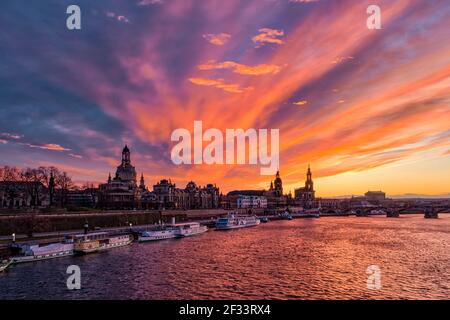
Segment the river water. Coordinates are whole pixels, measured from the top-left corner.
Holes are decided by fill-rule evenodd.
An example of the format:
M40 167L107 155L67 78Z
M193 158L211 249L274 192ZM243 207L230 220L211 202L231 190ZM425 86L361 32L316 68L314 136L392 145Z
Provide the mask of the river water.
M290 221L275 221L252 228L229 231L211 231L196 237L133 245L101 253L78 257L69 257L14 266L0 276L0 299L398 299L450 299L450 215L443 215L438 219L425 219L417 214L398 218L372 217L323 217L319 219L298 219ZM81 270L81 290L68 290L66 284L67 277L66 270L69 265L78 265ZM368 289L366 269L371 265L379 266L381 289Z

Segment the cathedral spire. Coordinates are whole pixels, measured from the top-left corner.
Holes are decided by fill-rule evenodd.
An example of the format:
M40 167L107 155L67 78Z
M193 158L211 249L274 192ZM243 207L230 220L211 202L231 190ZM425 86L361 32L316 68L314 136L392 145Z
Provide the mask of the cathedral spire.
M122 153L122 166L130 165L131 164L131 160L130 151L127 145L124 146Z
M141 189L145 189L145 183L143 173L141 173L140 183L140 187Z
M306 190L312 191L314 190L313 187L312 173L310 167L310 165L308 165L307 176L306 183L305 181L305 186Z

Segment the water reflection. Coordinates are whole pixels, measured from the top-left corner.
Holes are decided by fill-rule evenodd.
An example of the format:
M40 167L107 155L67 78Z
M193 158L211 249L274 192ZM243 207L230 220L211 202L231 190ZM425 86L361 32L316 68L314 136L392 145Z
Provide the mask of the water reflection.
M450 291L450 216L443 215L439 220L427 220L420 216L407 216L396 219L381 217L360 218L354 217L307 219L271 222L258 227L224 232L210 232L196 237L152 243L138 244L97 254L19 265L0 275L0 299L30 298L41 299L277 299L383 299L402 298L415 299L448 298ZM66 268L72 264L80 265L82 275L82 290L70 292L66 287ZM382 289L369 291L366 286L366 268L373 264L380 266L382 273Z

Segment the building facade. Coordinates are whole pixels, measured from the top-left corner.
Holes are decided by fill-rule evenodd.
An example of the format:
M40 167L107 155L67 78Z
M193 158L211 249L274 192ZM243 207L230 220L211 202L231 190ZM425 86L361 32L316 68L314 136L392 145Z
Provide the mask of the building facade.
M264 196L253 196L239 195L236 201L237 207L238 208L243 208L241 209L252 208L267 208L267 198Z
M143 180L143 176L141 176L141 182L139 186L137 184L137 176L135 168L131 163L131 153L127 145L125 146L122 152L122 158L121 163L117 168L114 178L108 177L107 183L99 185L98 202L99 207L113 209L131 209L139 207L142 193L144 191L141 187L146 185Z
M315 195L314 184L312 178L312 173L309 165L308 168L306 176L305 186L300 188L295 189L294 192L295 203L305 208L312 208L314 205Z
M384 192L380 191L369 191L365 193L364 197L366 201L373 202L378 202L386 200L386 195Z
M14 209L38 207L44 207L50 204L49 190L43 184L39 182L13 181L0 181L0 208L9 209Z
M260 205L265 208L271 208L284 207L288 205L289 197L283 194L283 184L280 174L278 170L274 180L270 182L270 186L268 190L236 190L229 192L226 196L222 197L221 202L223 208L232 209L238 208L243 205L246 205L249 201L252 203L250 199L245 197L250 197L254 199L258 203L258 199L260 199Z
M131 152L126 145L122 152L122 159L121 163L117 168L114 178L109 177L107 183L99 185L98 199L99 207L115 209L207 209L218 208L220 204L219 188L212 184L209 184L205 187L197 186L196 182L190 181L185 188L179 188L169 179L163 179L154 185L152 191L149 191L145 184L144 177L142 173L138 184L136 171L131 162Z
M212 184L209 184L205 187L200 187L193 181L188 182L185 188L177 188L177 186L169 180L164 179L153 186L153 193L155 194L159 208L174 209L208 209L219 208L220 204L220 199L219 188Z

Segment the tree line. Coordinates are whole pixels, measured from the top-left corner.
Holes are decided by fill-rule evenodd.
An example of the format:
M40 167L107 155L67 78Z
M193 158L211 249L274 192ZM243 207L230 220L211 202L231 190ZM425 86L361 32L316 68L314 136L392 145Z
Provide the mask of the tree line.
M3 183L4 191L9 199L16 199L19 195L20 191L25 192L31 199L30 206L38 206L44 192L49 192L50 200L50 205L55 204L55 198L59 199L59 205L64 206L67 193L71 190L75 189L76 187L71 178L65 171L62 171L55 167L46 167L42 166L37 168L21 168L6 166L0 168L0 181L5 182Z

